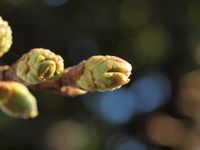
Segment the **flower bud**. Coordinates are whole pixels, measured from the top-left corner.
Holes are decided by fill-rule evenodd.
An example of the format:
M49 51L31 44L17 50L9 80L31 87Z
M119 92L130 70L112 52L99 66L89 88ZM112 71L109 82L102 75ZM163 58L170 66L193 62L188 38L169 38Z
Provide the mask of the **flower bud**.
M113 56L93 56L88 59L85 64L84 68L84 72L83 74L77 82L79 86L83 89L87 91L111 91L119 88L123 85L127 84L129 81L129 77L131 73L132 68L130 64L124 60L120 58Z
M12 44L12 31L7 21L4 21L0 16L0 57L6 53L10 48Z
M35 98L24 85L16 82L8 82L0 81L0 109L6 114L12 117L25 119L32 118L36 117L38 114L38 112Z
M62 57L58 55L55 55L54 53L47 49L40 48L36 48L34 49L33 49L29 52L25 54L18 60L16 69L16 73L18 77L24 80L26 84L35 84L40 83L47 80L50 80L60 75L64 69L64 63Z

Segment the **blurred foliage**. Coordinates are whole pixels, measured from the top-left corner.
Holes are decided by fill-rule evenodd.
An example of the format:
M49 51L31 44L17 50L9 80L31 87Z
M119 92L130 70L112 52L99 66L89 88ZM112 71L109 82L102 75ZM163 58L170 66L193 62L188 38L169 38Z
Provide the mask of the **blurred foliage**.
M125 87L114 92L102 93L89 93L86 95L73 98L63 96L47 91L33 91L38 98L38 102L40 114L36 119L30 120L16 120L8 117L0 112L0 149L5 150L23 149L34 150L149 150L173 149L178 148L190 150L195 150L199 148L200 144L199 132L200 126L199 122L200 92L199 84L200 74L199 69L200 61L200 51L199 47L200 43L200 1L194 0L170 1L148 0L0 0L0 15L9 22L13 30L14 41L11 50L0 61L1 64L11 64L24 53L35 47L49 48L54 52L64 57L66 67L74 64L93 55L101 54L116 55L126 60L132 64L133 68L133 73L131 83Z

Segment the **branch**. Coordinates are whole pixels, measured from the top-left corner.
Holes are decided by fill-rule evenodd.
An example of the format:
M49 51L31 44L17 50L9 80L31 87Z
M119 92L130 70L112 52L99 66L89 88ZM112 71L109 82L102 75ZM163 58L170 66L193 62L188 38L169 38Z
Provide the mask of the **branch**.
M85 61L82 61L82 62L75 66L66 68L58 79L57 79L50 81L45 82L30 86L31 88L36 89L50 89L61 93L65 95L72 96L72 97L75 96L84 94L88 91L86 91L79 86L77 82L80 78L84 71L84 69Z
M100 91L111 91L116 89L129 82L129 78L131 71L131 65L125 61L117 57L113 56L94 56L85 61L85 60L75 66L66 68L57 78L45 81L42 81L36 84L30 84L30 80L26 78L28 73L30 74L33 68L29 67L28 70L30 72L24 71L26 72L25 77L20 77L17 75L18 69L22 70L21 66L22 67L26 65L21 65L21 62L24 60L25 56L29 57L33 57L32 53L36 50L34 49L28 53L23 56L14 64L11 67L7 66L0 66L0 80L5 81L13 81L22 83L33 89L50 89L61 93L70 96L75 96L79 95L84 94L89 91L91 92ZM22 62L26 64L28 62ZM30 61L31 58L27 59Z
M37 116L38 112L36 101L35 97L30 93L27 87L34 89L50 89L61 93L70 96L75 96L83 94L90 92L101 91L99 92L111 91L115 90L128 83L132 68L130 64L124 60L120 58L113 56L93 56L88 59L83 61L75 66L64 69L64 62L61 56L55 54L47 49L39 48L35 48L26 53L18 60L14 64L10 66L0 66L0 109L8 115L13 117L22 118L33 118ZM10 27L7 22L0 17L0 58L8 51L12 44L12 31Z

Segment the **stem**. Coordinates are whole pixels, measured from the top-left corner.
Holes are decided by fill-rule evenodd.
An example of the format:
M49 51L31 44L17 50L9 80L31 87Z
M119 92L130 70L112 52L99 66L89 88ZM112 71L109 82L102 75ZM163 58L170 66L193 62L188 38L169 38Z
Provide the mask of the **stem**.
M0 66L0 81L13 81L22 83L33 89L50 89L61 93L66 95L73 96L74 96L86 93L87 92L83 90L78 86L77 82L82 74L83 74L85 61L82 61L82 62L75 66L66 68L60 76L56 79L48 81L33 85L29 85L24 81L17 76L16 73L16 64L13 65L9 67L10 66Z

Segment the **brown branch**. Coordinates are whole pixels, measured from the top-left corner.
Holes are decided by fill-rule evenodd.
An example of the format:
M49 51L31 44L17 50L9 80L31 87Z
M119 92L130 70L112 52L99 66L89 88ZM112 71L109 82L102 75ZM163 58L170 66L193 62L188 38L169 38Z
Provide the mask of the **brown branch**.
M22 83L33 89L49 89L65 94L65 95L74 96L86 93L87 92L83 90L78 86L77 82L82 74L83 74L85 61L82 61L82 62L75 66L66 68L60 76L56 79L48 81L33 85L30 85L26 84L26 82L19 78L16 74L16 64L13 65L9 67L10 66L0 66L0 80L3 81L14 81Z

